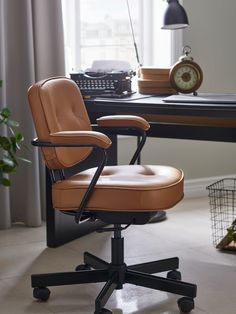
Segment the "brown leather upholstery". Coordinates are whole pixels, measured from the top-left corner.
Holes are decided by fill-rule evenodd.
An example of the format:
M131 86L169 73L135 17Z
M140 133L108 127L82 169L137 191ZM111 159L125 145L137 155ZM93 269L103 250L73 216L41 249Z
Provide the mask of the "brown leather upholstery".
M129 165L127 166L109 166L105 167L97 183L92 197L87 206L90 209L116 211L155 211L163 209L167 209L173 206L183 198L183 172L172 167L162 166L155 166ZM93 176L95 169L89 169L66 180L57 183L53 185L53 203L56 209L73 209L77 208Z
M170 208L181 200L183 196L183 172L173 167L161 166L146 166L131 165L127 166L109 166L104 168L86 208L91 210L122 211L153 211ZM30 105L39 141L45 141L56 144L69 144L95 145L107 149L111 144L110 139L104 134L92 131L89 120L80 91L75 83L67 78L58 77L41 81L30 88L28 93ZM63 211L78 208L95 172L96 168L82 172L67 179L53 183L52 190L53 207ZM48 167L52 169L68 168L78 163L89 155L91 148L78 148L43 148L43 156ZM111 116L98 119L99 126L113 127L128 126L148 130L150 125L144 118L133 116Z
M29 103L31 108L37 135L40 141L50 141L50 134L63 131L91 131L90 121L89 120L80 91L72 80L58 77L41 81L31 87L28 92ZM91 148L44 148L42 149L45 162L49 168L54 169L66 168L74 165L86 158L91 151Z
M111 141L106 135L98 132L92 131L62 131L64 132L51 133L50 136L50 141L55 144L69 144L90 145L94 145L105 149L109 148L112 142Z
M138 116L128 115L117 115L115 116L107 116L101 117L96 120L98 125L102 127L134 127L142 129L146 131L150 128L150 126L148 122L143 118Z

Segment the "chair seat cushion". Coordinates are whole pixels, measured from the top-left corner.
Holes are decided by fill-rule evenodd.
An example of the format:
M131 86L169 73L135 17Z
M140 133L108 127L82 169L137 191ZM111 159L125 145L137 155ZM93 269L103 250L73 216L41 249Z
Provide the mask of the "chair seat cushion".
M91 210L122 211L156 211L170 208L180 201L183 197L183 171L169 166L137 165L126 165L124 166L108 166L104 168L86 208ZM60 210L69 210L78 208L82 199L95 172L97 168L92 168L75 175L65 180L54 183L52 189L53 207Z

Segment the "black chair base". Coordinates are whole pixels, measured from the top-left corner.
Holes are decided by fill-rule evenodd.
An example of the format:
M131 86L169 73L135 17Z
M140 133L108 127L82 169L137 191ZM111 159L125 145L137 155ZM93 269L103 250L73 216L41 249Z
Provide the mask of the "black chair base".
M180 295L185 297L178 300L178 306L183 313L189 313L194 307L193 297L195 299L197 287L193 284L181 281L181 274L177 270L179 267L179 260L177 257L151 262L144 263L128 266L124 263L124 242L121 236L121 232L116 230L112 239L112 261L109 263L87 252L84 253L84 264L77 266L76 271L68 272L32 275L32 286L34 289L34 297L43 301L45 301L49 298L50 292L46 287L51 286L71 285L76 284L88 283L105 282L105 284L95 301L95 310L94 314L113 313L108 310L104 309L104 307L114 290L122 289L124 284L127 283ZM152 274L166 271L171 271L167 274L167 278L152 275Z

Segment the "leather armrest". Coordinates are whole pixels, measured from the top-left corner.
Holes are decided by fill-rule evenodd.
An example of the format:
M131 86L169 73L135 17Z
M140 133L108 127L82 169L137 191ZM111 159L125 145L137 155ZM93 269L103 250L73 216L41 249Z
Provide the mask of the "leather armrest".
M112 115L110 116L104 116L97 119L96 120L99 127L114 127L112 128L119 127L132 127L141 129L145 131L147 131L150 127L149 123L143 118L138 116L128 115Z
M51 133L50 136L51 143L56 144L64 144L69 145L67 144L77 145L75 144L81 145L85 145L91 146L95 145L102 148L106 149L109 148L112 143L112 142L109 137L102 133L94 131L60 131L62 132Z

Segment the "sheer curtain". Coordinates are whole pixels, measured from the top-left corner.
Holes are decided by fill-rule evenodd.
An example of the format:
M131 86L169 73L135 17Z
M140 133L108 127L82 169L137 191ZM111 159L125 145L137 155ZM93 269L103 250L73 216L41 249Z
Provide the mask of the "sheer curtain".
M8 106L12 112L12 118L20 122L20 131L24 134L26 143L29 149L22 152L23 156L31 160L31 164L20 163L20 166L16 173L11 176L12 184L10 188L0 187L0 228L9 228L13 222L22 222L29 226L39 226L42 221L45 200L44 183L44 168L41 164L37 150L30 147L30 141L35 135L33 124L27 101L27 90L32 83L47 77L61 75L65 75L64 58L64 48L61 0L0 0L0 77L3 81L3 87L0 96L0 106Z

